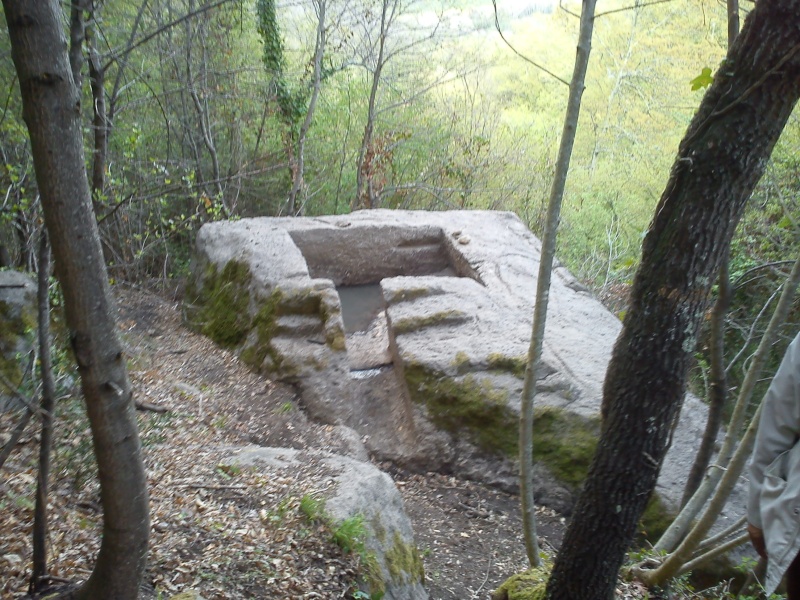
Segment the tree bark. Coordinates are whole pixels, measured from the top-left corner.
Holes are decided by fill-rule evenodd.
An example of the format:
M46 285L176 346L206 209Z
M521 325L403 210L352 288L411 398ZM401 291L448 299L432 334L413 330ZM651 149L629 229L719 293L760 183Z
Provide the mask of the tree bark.
M710 382L708 398L708 414L705 431L685 486L680 506L684 507L701 484L714 452L714 448L722 422L724 409L728 397L727 386L727 375L724 357L724 343L725 321L731 298L731 289L728 264L729 257L726 252L718 279L718 297L712 310L710 328Z
M24 119L28 128L43 211L56 262L56 273L62 285L66 317L90 421L102 495L104 522L102 543L93 573L77 594L78 598L132 600L136 598L145 563L149 525L146 482L130 387L110 305L110 293L86 175L81 130L80 97L72 78L59 3L55 0L45 1L3 0L12 48L12 57L19 77Z
M678 156L643 244L642 259L633 284L631 302L607 372L603 396L603 427L597 451L547 587L547 599L608 599L613 597L617 574L656 481L685 392L685 381L710 287L749 196L764 170L768 158L800 94L800 0L763 0L757 3L703 100L679 148Z
M751 455L757 431L760 412L763 405L763 399L730 459L716 471L718 482L714 487L711 497L703 512L675 550L668 555L662 564L653 570L634 569L636 576L649 585L659 585L683 571L694 553L716 520ZM759 378L764 359L773 343L780 325L784 323L789 313L796 290L800 281L800 258L798 258L789 277L786 282L780 299L748 372L747 379L751 382ZM731 434L735 435L742 426L735 416L731 419ZM737 405L735 412L741 412L742 405ZM747 388L747 381L742 387ZM720 454L724 454L724 447Z
M102 215L103 209L106 184L106 169L108 161L108 140L110 127L107 117L105 90L105 70L101 62L97 47L97 37L94 22L87 32L87 41L88 63L93 104L93 118L94 148L93 152L91 186L92 201L97 219ZM98 5L92 1L91 6L92 22L97 17Z

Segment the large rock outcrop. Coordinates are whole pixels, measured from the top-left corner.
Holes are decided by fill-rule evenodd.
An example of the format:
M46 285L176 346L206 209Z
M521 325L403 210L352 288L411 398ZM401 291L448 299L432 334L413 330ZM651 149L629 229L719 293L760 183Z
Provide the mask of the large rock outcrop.
M362 434L371 453L415 469L453 471L509 489L516 485L515 452L523 372L530 334L540 243L514 214L485 211L420 212L375 210L346 215L311 218L264 218L207 224L199 231L195 263L185 306L187 323L237 352L241 359L267 375L297 383L311 416L332 423L347 425ZM536 418L537 500L566 512L591 455L597 437L602 381L621 324L560 265L553 271ZM658 492L668 506L677 502L704 424L705 410L700 402L689 396L660 477Z

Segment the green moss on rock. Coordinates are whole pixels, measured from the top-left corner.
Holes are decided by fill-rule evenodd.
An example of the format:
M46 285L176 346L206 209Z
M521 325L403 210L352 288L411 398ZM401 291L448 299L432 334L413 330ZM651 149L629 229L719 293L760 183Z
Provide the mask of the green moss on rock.
M417 288L405 288L391 292L389 297L387 299L388 302L395 303L408 301L427 296L431 294L430 288L424 287Z
M499 353L491 353L488 357L488 367L493 370L508 371L520 378L524 378L527 361L527 356L509 356Z
M519 574L514 575L505 581L491 596L492 600L544 600L547 581L549 577L551 568L549 564L543 564L541 567L533 568Z
M397 583L404 583L408 581L424 581L424 569L417 549L414 544L409 544L404 542L398 532L394 532L393 546L385 553L386 562L392 582Z
M640 541L643 542L655 543L662 535L671 524L674 519L675 514L667 508L657 493L653 493L649 501L641 518L639 527L640 531Z
M392 322L392 328L395 334L403 334L418 330L429 326L453 324L462 322L466 319L466 315L461 311L455 309L451 309L422 316L402 318Z
M495 388L486 380L480 380L470 375L458 380L437 373L415 363L405 366L404 372L412 400L427 407L432 421L440 428L458 434L464 433L477 445L487 451L512 455L516 452L518 417L508 405L508 391Z
M462 351L456 352L455 358L452 364L457 374L460 375L464 374L469 371L471 364L471 360L468 354Z
M37 327L36 318L36 305L33 298L30 304L15 304L0 301L0 370L7 380L16 384L21 384L23 376L23 365L28 361L19 359L17 353L24 348L32 348L35 340ZM4 384L0 384L0 391L17 391L8 389Z
M37 329L37 321L35 300L33 298L30 304L16 304L0 301L0 371L9 382L20 384L24 376L23 366L28 361L16 355L23 348L32 348L34 343ZM17 390L9 390L5 384L0 384L0 390L8 392Z
M580 486L587 474L589 466L595 452L600 432L600 418L590 419L564 410L552 407L538 407L534 413L533 442L533 452L535 461L543 463L556 479L576 489Z
M248 265L237 261L229 261L220 271L212 262L206 267L202 289L192 289L192 294L189 298L192 306L192 312L189 324L222 346L231 348L239 345L245 338L250 328L249 301L249 288L252 277Z

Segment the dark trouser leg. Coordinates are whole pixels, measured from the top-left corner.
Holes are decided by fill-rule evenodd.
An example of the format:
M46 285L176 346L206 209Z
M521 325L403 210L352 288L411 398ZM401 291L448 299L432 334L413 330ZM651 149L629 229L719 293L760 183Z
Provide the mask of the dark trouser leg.
M787 596L788 600L800 600L800 554L793 560L786 573Z

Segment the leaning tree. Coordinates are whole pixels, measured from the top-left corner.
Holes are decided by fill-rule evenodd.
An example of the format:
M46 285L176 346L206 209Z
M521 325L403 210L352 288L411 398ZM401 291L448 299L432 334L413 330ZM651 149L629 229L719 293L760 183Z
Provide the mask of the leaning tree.
M748 17L741 32L718 71L682 141L667 184L643 244L642 259L631 290L631 302L607 372L603 395L603 424L600 442L547 586L547 599L612 599L619 569L636 530L636 525L653 490L685 392L685 382L700 325L706 311L709 291L749 197L800 94L800 0L760 0Z
M55 271L62 287L66 318L90 422L102 496L103 534L101 546L92 575L72 596L81 599L135 600L144 570L148 541L149 520L146 481L130 386L110 304L110 292L85 169L79 94L70 68L60 3L56 0L2 0L23 102L23 115L29 134L36 177L46 224L55 260Z

